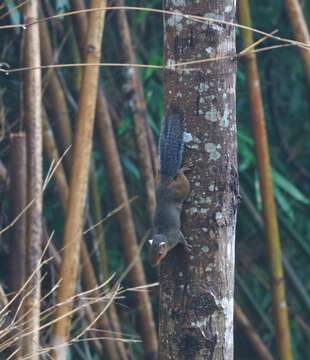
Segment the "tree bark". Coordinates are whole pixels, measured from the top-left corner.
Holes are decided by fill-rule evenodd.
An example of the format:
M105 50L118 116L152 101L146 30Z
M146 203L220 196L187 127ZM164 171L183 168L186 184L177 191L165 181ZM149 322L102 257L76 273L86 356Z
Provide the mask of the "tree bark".
M257 63L255 54L246 55L246 71L253 133L255 141L256 152L260 183L260 189L262 197L263 212L268 252L272 282L272 299L276 336L278 357L282 360L290 360L293 358L291 346L288 313L285 292L285 288L282 263L282 255L277 215L276 206L273 191L271 167L269 155L269 149L262 97ZM248 0L240 0L238 4L239 16L240 23L248 27L252 27L249 4ZM252 32L247 30L242 30L243 43L246 48L250 46L254 43Z
M70 188L64 233L64 249L60 273L60 277L62 281L59 288L57 300L60 304L74 295L76 284L81 240L84 223L84 215L87 190L87 186L89 166L92 142L93 126L95 114L97 88L99 75L99 67L96 66L84 67L82 80L77 121L77 127L74 140L73 159L70 181ZM101 46L105 16L105 12L92 12L89 16L89 23L87 35L86 63L99 63L101 56ZM66 317L56 322L53 328L52 340L54 345L64 345L68 340L70 333L70 317ZM61 346L56 348L53 352L55 359L66 359L66 346ZM56 309L56 318L64 315L70 311L72 304L66 303ZM107 5L105 1L97 0L91 0L91 8L95 8Z
M191 185L191 193L185 204L184 218L182 222L184 235L192 247L190 254L186 254L181 246L170 252L160 267L160 338L159 359L214 359L233 359L233 302L234 280L234 254L236 211L239 200L236 145L235 98L235 81L236 65L233 59L235 55L235 27L214 22L197 23L177 15L166 15L165 20L165 64L171 66L171 70L166 70L164 78L164 90L165 112L173 105L184 112L187 130L192 136L192 140L186 145L185 162L189 160L194 164L188 177ZM165 10L205 16L233 23L235 14L235 0L221 0L188 2L165 0ZM188 69L173 68L174 63L231 55L231 59L219 60L198 65L190 65Z
M301 5L298 0L285 0L285 3L287 11L296 40L308 44L310 47L310 35L306 21L303 14ZM304 64L307 78L309 86L310 86L310 52L309 48L305 49L300 48L300 52L303 59Z
M35 67L37 69L25 72L24 85L24 93L25 123L27 139L27 203L33 202L27 213L27 241L26 274L27 278L34 273L35 274L29 284L28 290L33 289L32 293L25 299L24 310L26 314L27 330L30 334L25 338L23 352L24 357L29 356L33 360L38 359L40 346L39 340L40 312L40 296L41 298L40 283L41 274L39 268L41 254L42 228L42 143L41 106L42 102L41 85L41 71L39 68L41 64L40 51L39 24L33 24L26 29L24 60L27 67ZM35 22L38 17L38 1L32 0L25 5L25 24Z

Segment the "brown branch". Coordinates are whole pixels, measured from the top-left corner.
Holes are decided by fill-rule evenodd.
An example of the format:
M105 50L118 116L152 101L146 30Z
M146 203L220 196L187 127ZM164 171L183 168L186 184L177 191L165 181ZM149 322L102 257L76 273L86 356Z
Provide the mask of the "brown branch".
M140 166L144 180L147 200L147 207L150 219L153 215L155 206L155 187L154 176L149 144L149 140L154 143L154 139L149 134L147 121L148 113L143 91L142 83L137 68L127 69L126 77L128 92L131 96L130 100L134 119L134 127ZM136 63L136 58L132 44L132 41L126 13L124 9L120 9L117 13L117 22L120 35L124 55L123 56L126 63ZM119 6L124 6L123 0L119 0L115 3Z
M295 37L298 41L310 45L310 35L306 21L303 14L301 5L298 0L285 0L285 3L287 11ZM303 59L304 64L307 78L309 86L310 86L310 50L306 49L300 48L300 52Z
M27 136L27 202L30 203L33 199L33 204L29 209L27 215L27 243L26 272L28 278L39 266L41 254L42 228L42 146L41 105L42 94L41 93L41 69L36 69L25 74L24 83L24 94L25 124ZM41 295L40 286L40 271L36 271L29 285L29 289L35 289L25 301L24 308L31 331L30 335L25 338L23 350L23 356L30 356L34 360L39 358L38 354L40 346L39 332L40 322L40 299ZM37 23L26 31L24 59L26 66L35 67L41 67L40 50L39 27ZM25 19L27 24L35 22L38 17L38 0L33 0L25 5Z
M56 73L52 71L49 75L49 81L47 85L47 93L50 97L50 102L53 113L54 124L58 134L62 140L61 147L65 149L69 146L72 138L70 120L63 88ZM51 130L45 111L43 118L44 128L44 148L50 159L58 162L59 156L57 146L52 129ZM65 210L67 204L68 192L68 188L66 176L61 163L57 168L54 174L57 189L61 204ZM120 333L121 331L116 310L113 304L98 322L100 327L108 331L116 331ZM106 341L105 346L112 360L117 358L126 359L125 355L125 348L123 342L110 341ZM53 53L47 28L43 26L42 33L43 40L41 52L45 53L44 58L47 61L52 61L52 55ZM96 282L96 277L91 262L87 260L85 260L89 267L82 267L82 277L84 272L94 276L94 279L92 283L84 281L86 289L91 289L93 282ZM84 259L88 259L89 255L86 246L82 246L81 251L81 255ZM109 316L114 319L112 323L107 320ZM93 185L91 181L90 190L92 191ZM116 352L123 355L119 358ZM66 162L68 169L69 161ZM96 308L100 307L99 303ZM44 46L46 46L46 53ZM100 219L103 217L99 215Z
M57 139L59 139L61 153L65 151L72 142L72 137L69 113L67 107L65 95L55 69L49 69L47 75L47 82L46 91L47 99L46 103L51 105L47 107L53 118L56 131ZM54 56L50 38L48 31L47 24L45 23L40 23L41 56L43 65L51 64L54 63ZM71 156L67 156L65 162L68 165Z
M234 315L238 324L242 329L245 335L246 336L258 355L261 360L273 360L273 357L266 346L261 339L245 314L237 303L235 303L234 308Z
M255 54L246 57L246 71L251 112L252 127L255 141L258 166L260 181L260 188L262 196L263 211L270 268L272 280L272 291L273 309L276 333L277 348L279 359L284 360L290 360L293 358L291 345L287 304L286 301L281 249L279 230L275 203L273 191L271 168L267 135L262 98L260 87L260 81ZM240 0L238 9L240 22L247 26L251 27L251 18L248 0ZM243 41L245 47L250 46L253 42L253 36L251 32L247 31L242 31Z
M131 283L134 287L145 285L146 281L143 266L140 257L137 257L138 251L138 247L132 213L128 201L128 196L123 173L118 153L117 145L110 116L105 96L102 87L99 87L97 99L96 125L98 130L102 151L107 169L107 173L112 192L115 200L116 206L123 204L128 204L119 212L117 217L119 222L124 255L127 264L133 264L129 276ZM147 292L138 292L135 294L138 307L139 323L138 330L141 335L146 356L152 358L156 358L157 350L157 339L155 327L150 300ZM85 18L79 24L75 24L75 30L78 40L83 39L87 20L84 13ZM79 0L73 0L73 8L83 7L83 1ZM79 40L78 43L83 44Z
M61 282L58 293L58 303L64 302L74 294L76 285L80 247L84 222L84 215L87 191L87 184L92 142L93 126L95 115L96 98L99 73L99 67L86 67L83 72L79 102L79 109L77 119L77 127L74 142L73 159L70 180L70 190L69 194L64 233L64 249L61 266L60 273ZM87 51L85 61L87 63L99 63L101 52L101 44L103 32L105 13L92 12L89 19L89 23L87 35ZM53 327L52 337L54 345L64 344L69 340L71 319L67 317L56 322ZM72 304L64 304L56 309L56 318L61 316L71 311ZM57 359L65 359L66 355L66 349L65 347L60 351L53 351L53 356ZM91 7L93 8L102 5L102 0L91 0Z

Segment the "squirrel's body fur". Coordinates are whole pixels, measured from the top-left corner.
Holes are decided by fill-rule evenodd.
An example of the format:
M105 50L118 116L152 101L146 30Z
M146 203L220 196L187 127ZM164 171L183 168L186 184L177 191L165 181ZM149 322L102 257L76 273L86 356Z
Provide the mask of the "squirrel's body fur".
M188 180L184 174L184 169L181 168L182 162L183 150L184 122L182 113L174 109L168 115L163 125L160 140L160 171L156 188L156 205L155 214L153 220L153 238L151 242L149 255L150 263L154 266L158 265L168 252L172 249L179 243L184 244L185 248L190 249L181 231L181 221L180 219L183 203L188 195L190 189Z

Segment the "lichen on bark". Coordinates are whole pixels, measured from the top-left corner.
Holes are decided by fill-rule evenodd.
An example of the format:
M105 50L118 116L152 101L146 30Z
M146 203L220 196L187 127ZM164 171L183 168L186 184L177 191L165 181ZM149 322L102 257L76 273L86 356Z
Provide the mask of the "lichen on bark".
M192 136L192 140L187 144L185 152L185 161L191 161L193 165L189 178L191 185L191 193L185 204L182 229L193 250L187 255L180 245L166 257L161 266L160 273L160 338L159 359L233 359L233 299L234 277L234 245L236 214L238 202L238 185L236 143L235 100L235 27L215 22L197 22L178 14L165 16L165 63L172 65L182 62L208 58L230 56L225 59L188 66L186 70L175 67L165 71L164 84L165 112L173 104L185 113L186 129ZM235 1L231 0L222 1L216 0L208 1L198 0L193 2L185 1L168 0L164 2L165 10L234 22L235 13Z

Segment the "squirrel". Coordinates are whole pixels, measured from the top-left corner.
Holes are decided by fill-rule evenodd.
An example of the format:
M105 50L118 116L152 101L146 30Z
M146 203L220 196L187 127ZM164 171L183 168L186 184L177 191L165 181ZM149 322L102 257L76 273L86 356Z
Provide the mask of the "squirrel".
M181 221L180 219L183 203L189 194L190 188L189 182L184 173L189 167L182 167L184 140L185 133L184 128L184 117L181 111L173 107L168 113L161 130L159 144L160 166L156 189L156 204L155 213L153 219L153 238L149 241L150 245L149 252L149 261L152 266L158 266L161 261L167 254L171 250L179 243L183 244L187 252L192 248L185 239L181 231Z

